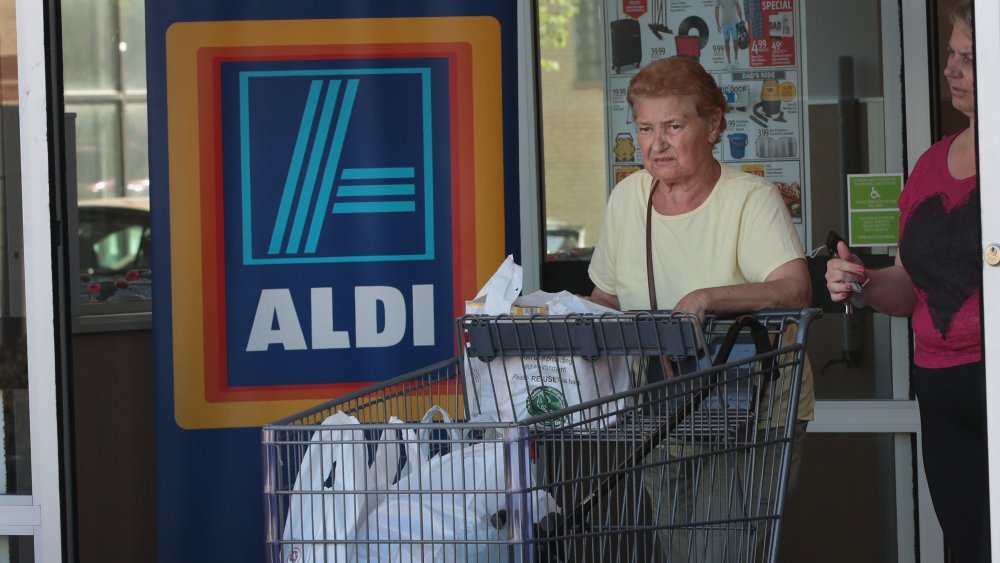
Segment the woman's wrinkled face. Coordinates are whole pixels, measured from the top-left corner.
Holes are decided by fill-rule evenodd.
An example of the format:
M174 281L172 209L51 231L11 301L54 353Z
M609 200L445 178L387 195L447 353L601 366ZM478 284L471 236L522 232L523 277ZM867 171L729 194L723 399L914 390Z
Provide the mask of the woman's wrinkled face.
M974 117L975 110L974 87L974 77L973 42L967 31L957 24L953 29L949 42L947 64L944 71L945 76L949 85L953 106L958 110L970 118Z
M698 115L693 97L672 96L643 97L634 102L635 119L644 166L651 175L666 183L684 182L713 161L712 148L718 134L721 112L708 118L703 118Z

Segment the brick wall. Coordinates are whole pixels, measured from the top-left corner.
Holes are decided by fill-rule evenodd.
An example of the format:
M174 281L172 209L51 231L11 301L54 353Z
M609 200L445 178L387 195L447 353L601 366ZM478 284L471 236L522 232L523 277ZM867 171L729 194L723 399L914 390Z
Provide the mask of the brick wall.
M609 183L606 159L604 81L577 82L574 39L571 33L568 46L561 48L542 48L541 58L559 62L560 70L543 70L541 74L542 105L541 103L545 209L547 219L582 225L585 229L584 245L594 246L599 232Z

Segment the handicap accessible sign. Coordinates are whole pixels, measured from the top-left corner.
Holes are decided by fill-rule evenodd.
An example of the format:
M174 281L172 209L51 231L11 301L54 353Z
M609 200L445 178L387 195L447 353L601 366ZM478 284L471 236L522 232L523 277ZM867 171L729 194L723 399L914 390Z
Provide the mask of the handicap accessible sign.
M891 246L898 243L900 214L898 203L903 186L903 174L853 174L848 176L849 243L851 247Z

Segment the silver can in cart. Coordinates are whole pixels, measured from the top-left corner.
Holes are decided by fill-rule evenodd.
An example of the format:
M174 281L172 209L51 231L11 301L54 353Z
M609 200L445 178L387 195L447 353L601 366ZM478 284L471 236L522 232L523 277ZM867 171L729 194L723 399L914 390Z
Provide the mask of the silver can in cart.
M775 561L790 466L793 430L804 363L807 329L818 310L766 311L737 319L697 318L668 312L563 316L464 316L457 321L458 357L263 427L268 556L270 562L389 561L727 561Z

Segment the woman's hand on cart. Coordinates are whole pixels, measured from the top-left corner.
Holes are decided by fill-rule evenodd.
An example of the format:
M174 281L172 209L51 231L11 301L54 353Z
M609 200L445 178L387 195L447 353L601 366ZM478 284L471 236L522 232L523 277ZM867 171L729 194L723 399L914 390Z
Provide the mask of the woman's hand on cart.
M696 315L703 325L708 311L708 294L706 290L699 289L691 292L684 296L676 305L673 310L675 312L681 312Z

